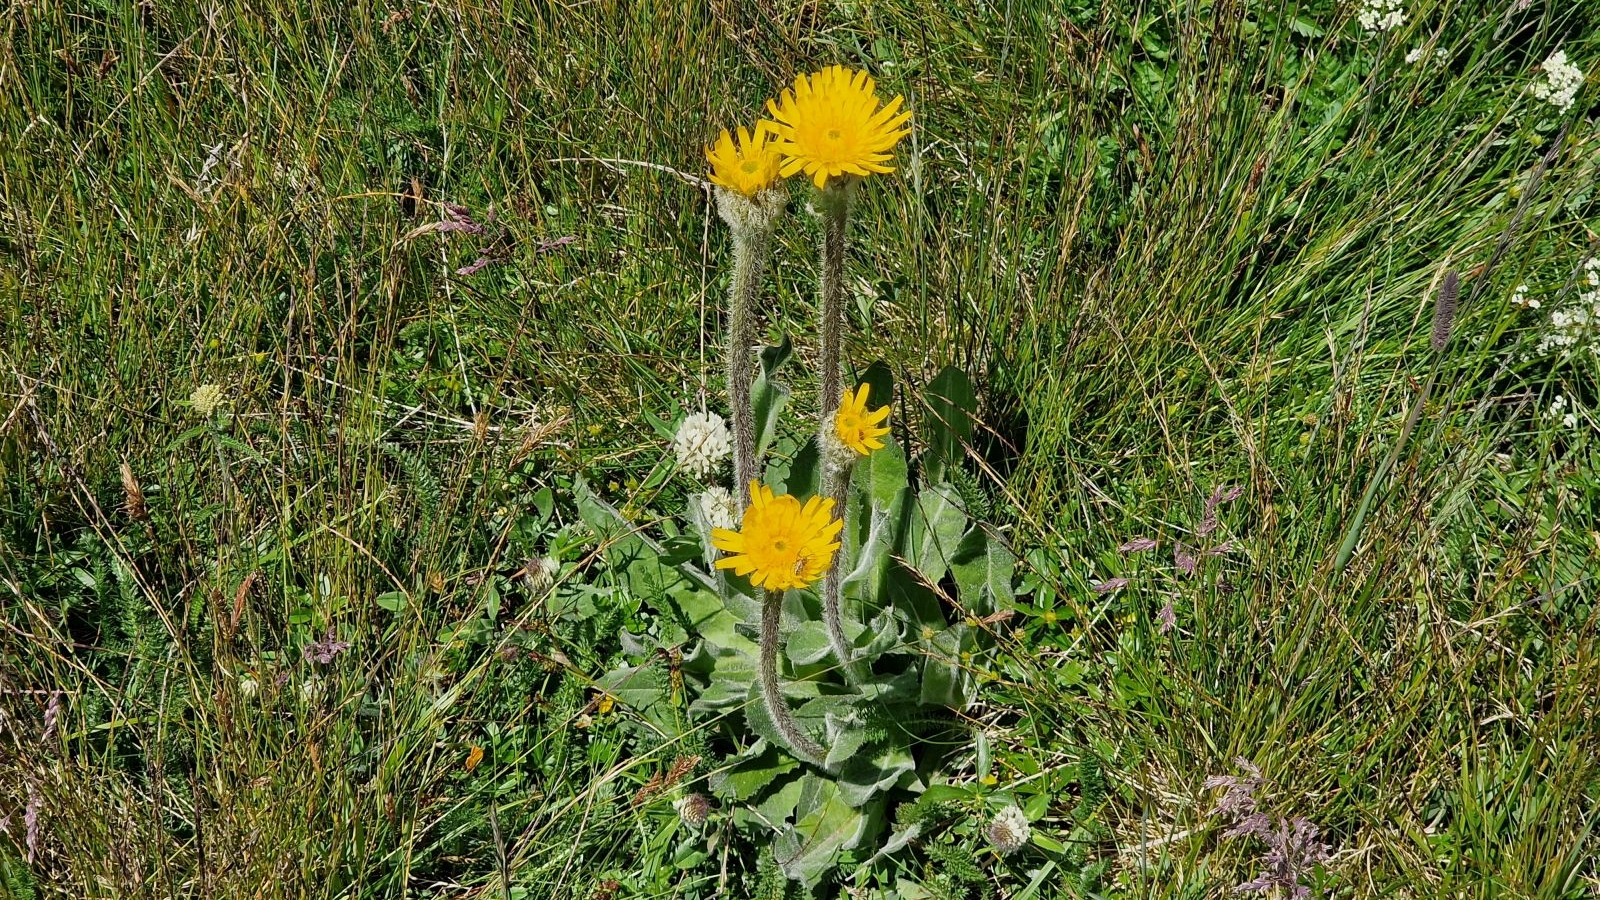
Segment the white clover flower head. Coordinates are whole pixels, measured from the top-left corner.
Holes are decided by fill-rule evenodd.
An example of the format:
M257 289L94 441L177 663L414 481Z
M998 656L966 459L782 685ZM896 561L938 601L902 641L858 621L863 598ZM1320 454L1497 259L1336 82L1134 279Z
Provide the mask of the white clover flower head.
M530 558L525 564L523 570L523 580L525 588L532 594L539 595L545 593L554 583L555 578L560 568L560 562L552 556Z
M731 492L726 488L719 486L710 486L696 498L701 513L710 527L731 530L737 528L740 516L740 508Z
M199 386L190 394L189 403L197 415L202 418L209 418L220 408L228 402L228 397L220 385L208 383Z
M985 834L992 847L1003 856L1008 856L1025 846L1031 835L1031 828L1025 815L1019 807L1012 805L1006 807L996 814L985 830Z
M317 675L303 680L299 686L299 695L301 700L308 705L312 705L318 702L325 692L325 685L322 678Z
M1361 0L1361 5L1357 12L1357 17L1363 29L1370 34L1378 34L1398 28L1405 24L1406 18L1401 0Z
M1584 81L1584 73L1568 61L1564 50L1557 50L1539 66L1543 76L1542 80L1536 81L1527 88L1535 98L1548 102L1559 113L1564 113L1570 109L1577 93Z
M1419 46L1409 51L1404 58L1405 63L1412 66L1421 60L1425 52L1423 47Z
M732 452L732 436L723 418L713 411L687 415L676 432L673 442L679 465L699 477L704 478L715 470Z
M247 675L239 678L237 686L240 695L247 699L254 698L259 692L260 684L256 678Z
M691 827L698 827L706 821L711 811L711 804L705 796L699 793L689 793L673 802L673 807L678 813L682 822Z

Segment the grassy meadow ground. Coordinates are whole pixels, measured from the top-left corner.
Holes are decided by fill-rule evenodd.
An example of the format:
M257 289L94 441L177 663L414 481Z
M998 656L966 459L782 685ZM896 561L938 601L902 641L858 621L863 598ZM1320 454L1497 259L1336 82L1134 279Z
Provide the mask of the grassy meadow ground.
M1315 822L1327 858L1296 878L1319 897L1576 898L1600 896L1600 333L1561 323L1599 301L1586 264L1600 243L1594 76L1564 112L1530 94L1551 52L1600 73L1600 2L1407 0L1403 26L1368 35L1350 4L1234 1L430 2L20 0L0 17L0 897L395 898L873 897L896 898L1221 897L1273 868L1269 840L1234 835L1214 777L1262 773L1255 798L1272 822ZM897 381L896 438L914 444L926 384L948 363L972 374L982 420L959 476L962 497L1017 554L1015 609L984 619L977 702L954 713L924 781L959 788L915 838L887 845L896 812L813 886L784 880L760 823L722 796L700 829L683 824L672 799L722 784L729 738L706 720L670 741L594 680L626 662L681 680L674 653L640 651L664 611L610 565L573 505L576 478L655 535L681 513L693 480L671 472L667 435L684 412L719 405L727 234L701 186L704 145L801 73L836 61L870 70L915 113L892 176L870 181L850 232L847 367L885 362ZM798 184L769 275L762 337L814 355L815 227ZM1035 840L1009 856L986 844L982 796L1023 797ZM1445 350L1430 346L1434 299L1449 270L1461 273L1460 306ZM814 384L796 375L791 435L815 405ZM464 207L483 233L449 231L447 203ZM190 398L211 383L224 401L208 416ZM1337 555L1360 519L1348 566Z

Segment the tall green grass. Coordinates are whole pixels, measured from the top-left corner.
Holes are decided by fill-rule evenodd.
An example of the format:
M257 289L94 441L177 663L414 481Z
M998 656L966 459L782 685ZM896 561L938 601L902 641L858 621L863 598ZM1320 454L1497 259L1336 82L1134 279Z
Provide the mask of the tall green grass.
M0 697L0 820L0 891L74 897L742 896L758 861L720 858L679 872L672 812L634 795L695 748L643 741L587 687L649 607L617 588L571 521L561 490L577 472L643 516L678 499L644 491L660 451L647 419L716 399L717 272L727 248L695 179L714 129L742 121L795 72L837 61L870 68L917 113L897 178L873 188L857 221L851 361L883 358L913 387L953 360L981 374L989 432L972 450L973 483L1029 562L1033 604L999 628L1009 650L973 719L1012 778L1064 778L1060 801L1036 827L1071 833L1085 759L1108 781L1078 854L1110 863L1098 887L1054 867L1034 895L1214 897L1249 876L1258 846L1222 839L1201 782L1247 756L1276 784L1275 811L1312 818L1334 847L1327 896L1580 897L1595 885L1597 803L1595 442L1540 417L1555 392L1600 405L1593 366L1525 358L1542 318L1505 302L1518 282L1566 292L1591 241L1598 146L1582 108L1558 118L1523 91L1551 49L1598 68L1592 4L1414 3L1401 33L1366 39L1334 4L1216 3L373 5L274 0L264 4L27 3L7 10L0 52L0 287ZM1333 557L1427 370L1431 294L1447 268L1463 272L1463 310L1420 427L1380 485L1347 571ZM810 226L798 215L778 248L767 327L809 353ZM587 628L569 628L516 572L554 543L563 553L561 596L611 607ZM1237 543L1185 578L1171 558L1222 483L1243 485L1215 536ZM185 400L207 382L231 396L226 416L202 421ZM31 792L44 809L41 852L29 866L20 822ZM467 206L487 235L435 233L444 202ZM354 646L326 666L300 655L333 624ZM52 743L39 742L49 691L66 697ZM1154 554L1127 558L1113 548L1137 534L1160 538ZM993 875L1001 896L1025 895L1026 867ZM1404 53L1432 41L1448 58L1410 66ZM1154 615L1171 598L1179 627L1162 635ZM1090 584L1122 573L1130 587L1102 596ZM309 704L297 692L315 672L326 692ZM491 266L457 276L486 249Z

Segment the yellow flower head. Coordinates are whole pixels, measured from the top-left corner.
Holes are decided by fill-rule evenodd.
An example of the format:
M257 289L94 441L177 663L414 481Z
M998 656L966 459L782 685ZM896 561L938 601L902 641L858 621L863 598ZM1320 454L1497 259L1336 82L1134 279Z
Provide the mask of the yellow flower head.
M844 523L832 517L834 499L813 497L803 505L792 495L775 496L770 488L753 481L750 487L751 505L745 510L740 530L712 529L712 544L729 555L715 562L718 569L732 569L736 574L749 577L754 586L773 591L807 587L826 573L840 544L838 537Z
M883 424L889 415L889 406L883 406L871 411L867 409L870 386L862 383L854 392L846 389L834 417L835 432L840 442L858 454L864 456L876 449L882 449L885 445L881 438L891 430Z
M753 135L745 126L739 126L737 145L727 129L723 130L715 144L706 150L706 156L711 165L711 182L750 198L773 185L778 180L781 158L776 149L775 136L765 123L759 123Z
M813 74L797 76L792 89L785 89L778 101L768 99L767 108L774 121L764 122L780 140L776 149L783 154L782 174L787 177L803 171L812 178L817 188L825 188L828 178L849 174L861 176L892 171L890 150L910 131L904 127L911 113L898 113L904 98L898 95L880 108L874 80L865 72L833 65Z

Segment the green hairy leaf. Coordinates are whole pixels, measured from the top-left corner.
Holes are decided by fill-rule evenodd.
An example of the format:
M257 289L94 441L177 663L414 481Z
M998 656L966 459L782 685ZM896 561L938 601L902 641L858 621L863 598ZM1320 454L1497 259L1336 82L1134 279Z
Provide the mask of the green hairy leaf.
M792 353L792 344L786 334L780 345L765 347L760 354L760 368L751 388L751 397L754 414L756 445L756 459L762 459L775 435L780 416L790 396L790 389L775 378Z
M976 391L969 377L961 369L947 365L924 390L924 438L927 450L922 461L924 477L930 482L946 481L948 468L959 465L964 455L966 443L971 440L977 411Z

